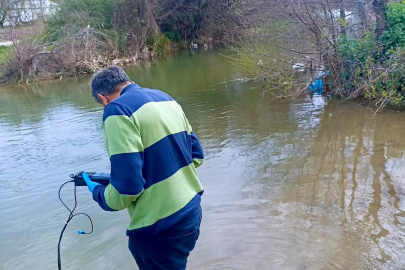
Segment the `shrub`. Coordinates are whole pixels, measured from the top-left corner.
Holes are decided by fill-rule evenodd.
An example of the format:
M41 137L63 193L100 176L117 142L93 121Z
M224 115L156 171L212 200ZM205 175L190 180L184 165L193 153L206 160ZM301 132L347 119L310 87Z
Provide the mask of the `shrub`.
M389 28L384 34L382 40L383 38L383 44L387 44L387 50L396 47L405 47L405 1L402 3L389 3L387 11L387 21Z
M4 46L0 46L0 64L5 63L12 57L13 53L13 48L11 47Z
M375 62L374 56L374 51L376 47L376 44L373 33L368 31L365 34L363 39L359 39L348 37L343 37L340 41L338 49L338 54L342 60L343 68L343 76L342 78L343 82L343 86L346 92L351 92L357 90L360 84L364 82L367 78L368 71L372 69Z
M364 96L366 98L373 100L381 107L390 102L397 104L404 103L405 65L405 2L403 3L390 3L387 12L388 18L387 20L389 28L382 36L382 47L377 46L374 35L367 31L363 39L358 39L346 37L340 40L338 52L343 65L342 83L347 94L352 97Z
M151 38L152 46L154 50L157 54L159 57L171 53L172 43L172 41L164 34L158 34Z
M114 0L70 0L68 1L64 1L59 6L58 12L53 16L50 19L47 23L49 32L57 33L53 37L57 39L64 36L64 32L59 30L69 28L72 33L73 32L78 29L82 29L88 26L100 30L112 28L112 24L114 7Z

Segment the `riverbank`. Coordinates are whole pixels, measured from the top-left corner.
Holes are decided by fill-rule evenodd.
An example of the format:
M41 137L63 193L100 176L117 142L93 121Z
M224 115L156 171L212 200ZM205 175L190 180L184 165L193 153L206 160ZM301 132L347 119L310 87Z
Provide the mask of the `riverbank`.
M155 59L157 55L153 48L147 46L138 52L130 53L119 53L114 51L114 47L111 39L100 32L89 27L80 30L75 34L68 38L51 42L47 38L46 26L42 23L35 23L34 25L22 26L15 28L1 29L0 34L4 39L11 39L11 41L6 41L3 43L11 43L6 46L0 46L0 84L7 84L14 83L23 84L27 84L34 81L55 80L59 80L68 77L86 75L91 74L109 65L118 65L125 66L138 64L141 61L149 61Z
M153 42L136 51L130 49L120 52L116 50L114 41L108 36L94 28L88 27L80 30L71 37L53 42L48 42L46 27L43 23L38 22L33 24L16 28L7 28L0 30L0 36L4 39L11 39L9 46L0 46L0 84L28 84L32 82L58 80L74 76L85 76L96 72L101 69L110 65L129 66L137 65L143 62L152 62L165 57L170 57L182 50L207 50L213 48L213 41L203 39L199 41L194 40L191 45L184 42L173 42L161 33L155 37Z
M0 86L11 85L15 84L22 85L27 85L33 82L37 82L56 81L77 76L82 77L95 73L105 67L112 65L117 65L123 67L130 67L147 64L148 65L157 61L165 61L165 59L170 59L180 53L190 50L194 52L201 50L207 51L213 49L212 45L205 47L202 45L188 49L184 49L182 44L176 44L172 43L169 51L162 55L157 53L153 47L146 47L141 51L129 56L123 55L109 58L97 56L95 59L88 59L85 63L79 62L72 63L75 67L75 68L83 64L85 65L80 72L66 72L57 71L51 72L38 67L38 64L44 61L43 57L47 55L49 60L56 61L53 59L54 51L48 51L48 47L44 46L42 50L37 55L39 59L37 59L35 55L32 60L29 72L29 76L16 77L9 73L9 67L10 61L18 49L18 41L16 46L7 47L5 46L0 46L0 73L2 71L10 76L2 79L0 78ZM16 74L21 76L21 71ZM53 47L56 45L49 45Z
M13 53L2 67L2 75L0 79L0 83L10 82L27 83L36 80L91 74L104 67L113 64L126 65L170 54L178 48L188 48L189 44L210 45L217 41L223 41L230 37L240 36L239 26L236 19L241 17L240 6L226 1L220 1L216 3L212 1L148 1L144 0L138 1L89 0L85 1L78 0L60 1L54 11L43 17L44 31L38 35L28 35L13 44ZM16 20L16 26L21 25L20 20Z

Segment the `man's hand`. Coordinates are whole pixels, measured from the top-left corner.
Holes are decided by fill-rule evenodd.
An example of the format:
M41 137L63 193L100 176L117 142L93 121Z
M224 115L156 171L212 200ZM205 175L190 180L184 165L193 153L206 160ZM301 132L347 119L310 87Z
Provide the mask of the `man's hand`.
M94 188L99 185L101 184L91 181L87 173L83 172L82 176L85 181L90 192L93 193Z

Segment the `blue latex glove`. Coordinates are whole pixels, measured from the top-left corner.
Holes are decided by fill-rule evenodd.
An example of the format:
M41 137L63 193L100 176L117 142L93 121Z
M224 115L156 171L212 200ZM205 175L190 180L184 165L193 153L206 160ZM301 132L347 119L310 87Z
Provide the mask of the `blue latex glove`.
M85 180L85 181L90 192L93 193L94 188L99 185L101 184L91 181L87 173L84 172L82 175L84 180Z

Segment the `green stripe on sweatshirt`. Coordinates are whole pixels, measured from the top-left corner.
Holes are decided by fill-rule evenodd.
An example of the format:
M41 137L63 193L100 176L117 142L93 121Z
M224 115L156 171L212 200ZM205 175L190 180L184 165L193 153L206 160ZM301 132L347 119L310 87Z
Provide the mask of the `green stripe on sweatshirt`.
M152 225L158 221L171 215L182 209L186 204L192 200L194 196L204 190L198 179L196 171L193 165L191 165L181 169L176 173L167 179L154 185L143 192L136 202L131 204L128 208L128 211L131 217L131 222L128 229L133 230ZM166 194L171 194L171 196L167 198Z
M106 187L105 194L106 194L105 199L108 206L109 207L114 210L119 211L124 209L128 207L132 202L137 200L137 198L141 195L121 195L111 184Z
M106 143L107 151L110 157L113 155L128 153L141 152L144 150L138 128L133 120L126 116L109 116L104 123L104 134L106 139Z
M170 135L186 131L189 135L193 130L184 116L182 109L178 103L174 101L168 101L166 102L151 102L144 105L130 117L124 116L111 116L106 119L104 123L104 129L105 133L107 149L109 156L120 154L129 153L141 152L152 145ZM140 121L142 124L142 129L138 128ZM183 123L177 120L184 118ZM160 115L165 115L164 119ZM127 138L124 140L121 138Z
M183 115L183 112L180 105L175 101L168 101L164 102L151 102L144 105L130 117L135 121L142 123L142 127L140 131L144 148L149 147L157 142L170 135L186 131L189 135L192 130L186 119ZM178 120L182 118L182 122Z

